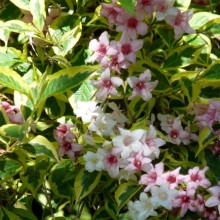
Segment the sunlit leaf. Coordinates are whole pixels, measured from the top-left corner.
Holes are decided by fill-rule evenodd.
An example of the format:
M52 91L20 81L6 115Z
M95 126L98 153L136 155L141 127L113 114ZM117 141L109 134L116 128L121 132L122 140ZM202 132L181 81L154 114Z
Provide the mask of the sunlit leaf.
M30 0L30 11L33 16L33 22L40 32L41 31L42 31L44 27L44 21L46 17L45 7L45 3L44 0Z

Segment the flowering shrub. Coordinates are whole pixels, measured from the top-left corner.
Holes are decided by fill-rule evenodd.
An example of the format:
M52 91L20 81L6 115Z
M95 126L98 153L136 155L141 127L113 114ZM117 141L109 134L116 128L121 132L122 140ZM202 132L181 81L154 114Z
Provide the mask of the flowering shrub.
M0 218L5 219L86 219L129 219L137 220L154 219L201 219L220 220L220 96L219 27L220 21L218 1L151 0L122 0L84 1L4 0L0 12L0 139Z

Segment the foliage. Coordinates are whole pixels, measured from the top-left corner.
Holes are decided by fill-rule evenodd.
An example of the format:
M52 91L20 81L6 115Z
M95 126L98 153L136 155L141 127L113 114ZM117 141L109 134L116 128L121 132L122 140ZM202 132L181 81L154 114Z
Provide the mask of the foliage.
M151 5L141 5L141 0L134 1L82 0L4 0L0 5L0 193L0 219L64 219L119 219L191 219L208 218L217 219L220 215L220 202L211 204L212 199L215 199L214 191L220 193L219 181L220 149L219 141L220 135L220 64L219 60L220 34L220 4L216 0L158 1L152 1ZM164 204L156 194L156 192L171 193ZM162 3L167 4L170 11L159 14ZM124 26L129 20L133 22L130 26ZM171 176L177 178L172 183ZM140 25L135 31L131 28ZM144 6L146 10L142 17Z

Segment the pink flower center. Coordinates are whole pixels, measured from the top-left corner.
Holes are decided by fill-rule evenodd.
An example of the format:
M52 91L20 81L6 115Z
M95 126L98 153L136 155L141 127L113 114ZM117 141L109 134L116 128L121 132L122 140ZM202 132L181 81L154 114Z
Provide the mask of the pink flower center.
M168 7L168 6L164 4L160 4L159 6L158 4L158 11L161 12L166 12L166 11Z
M127 55L132 52L131 45L129 44L123 44L121 50L124 55Z
M110 89L111 88L113 84L112 84L111 80L103 80L103 87L108 88L106 89Z
M107 158L107 160L110 165L114 165L118 163L118 160L116 156L111 154L111 156L110 154Z
M176 139L179 135L179 132L176 130L172 130L170 135L172 139Z
M127 26L130 28L135 29L137 27L138 21L135 17L130 17L132 18L128 19Z
M142 4L143 6L150 5L151 5L152 1L150 0L142 0Z
M180 14L178 14L175 19L175 24L174 22L175 26L181 26L181 25L184 21L184 16L183 16Z
M191 175L191 179L193 182L197 182L202 180L202 177L197 173L199 172L196 173Z
M68 151L72 149L71 143L69 142L65 142L63 145L63 146L66 152L67 151Z
M112 7L109 11L109 16L114 17L112 18L116 18L118 16L118 12L113 8Z
M149 183L155 183L157 178L157 173L155 172L151 172L149 176Z
M142 164L142 162L140 160L136 159L135 158L134 165L137 169L137 170L141 170Z
M172 175L169 175L167 179L167 180L171 185L171 183L175 183L176 181L176 176Z
M185 203L189 203L190 201L190 197L186 196L183 196L182 198L182 202Z
M146 82L140 81L135 85L136 89L140 91L140 90L145 89L145 83Z
M104 44L100 44L98 51L99 54L104 56L104 54L105 56L107 51L106 50L106 46Z

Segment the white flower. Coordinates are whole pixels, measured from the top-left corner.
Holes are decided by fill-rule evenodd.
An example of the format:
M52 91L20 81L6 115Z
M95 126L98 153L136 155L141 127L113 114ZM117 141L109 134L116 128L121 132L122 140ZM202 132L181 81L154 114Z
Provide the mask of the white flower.
M125 159L129 157L132 152L138 153L137 152L142 148L142 144L140 141L140 140L144 133L144 130L140 129L137 129L133 131L126 130L121 128L119 128L120 134L122 135L117 136L112 139L113 144L115 148L113 149L114 153L120 153L122 158Z
M212 195L205 203L206 206L209 207L217 206L218 207L219 215L220 213L220 186L212 186L214 187L210 187L208 190L212 193Z
M162 206L167 209L170 210L172 209L172 202L174 198L178 195L178 190L174 189L170 189L167 183L165 183L160 186L161 187L156 186L152 186L151 189L152 200L153 200L158 207L161 206Z
M76 106L77 107L73 110L75 115L78 117L81 117L83 122L86 123L87 123L91 122L93 118L97 117L101 111L101 109L98 105L97 107L97 102L93 101L87 101L89 102L83 101L77 101Z
M83 157L85 161L85 168L88 172L92 172L96 170L96 171L100 171L104 169L104 163L103 158L104 158L103 154L97 151L96 153L88 151Z
M133 207L134 205L134 209L138 211L136 218L136 220L144 220L148 218L150 216L157 216L157 212L154 210L156 207L154 201L153 202L152 198L148 198L147 194L143 192L142 192L139 197L139 200L134 202Z
M113 129L117 122L116 122L111 118L111 114L107 113L105 114L101 113L103 114L99 114L95 121L91 122L89 126L88 127L89 130L92 131L96 132L99 136L111 136L113 133Z

